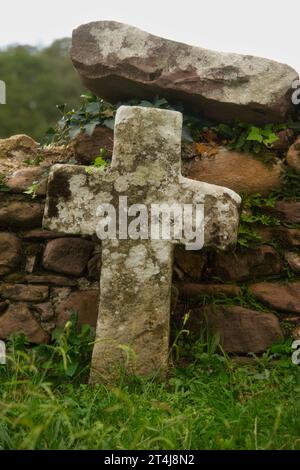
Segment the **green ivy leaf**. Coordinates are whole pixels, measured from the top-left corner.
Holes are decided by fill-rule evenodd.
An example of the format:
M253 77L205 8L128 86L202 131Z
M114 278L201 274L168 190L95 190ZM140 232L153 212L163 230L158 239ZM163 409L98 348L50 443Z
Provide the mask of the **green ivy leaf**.
M62 104L60 105L56 105L56 107L63 115L65 112L66 108L66 104Z
M168 102L167 100L163 98L161 99L157 97L154 101L153 106L158 108L162 108L163 107L168 106Z
M98 101L93 102L89 103L85 110L87 114L96 115L98 115L100 113L101 105Z
M101 167L106 167L108 165L107 161L102 158L102 156L98 156L100 157L96 157L95 162L94 160L93 166L98 168Z
M234 132L232 128L228 125L224 124L219 124L216 129L216 130L221 136L225 138L232 139L234 136Z
M238 137L237 141L233 144L233 148L238 149L242 149L246 141L246 137L245 133L243 133Z
M263 139L263 141L264 145L269 146L267 147L272 146L272 144L278 140L278 139L277 135L271 132L268 136L267 138Z
M189 142L193 142L193 138L192 137L190 128L186 125L183 125L182 130L182 140Z
M95 122L91 122L85 125L84 128L86 133L90 136L92 136L96 127L99 123L99 121Z
M259 154L261 152L262 148L262 147L261 143L260 143L256 141L254 141L253 144L252 149L254 153Z
M246 138L246 140L251 141L255 141L261 143L263 142L263 137L260 129L254 126L251 126L250 132L248 134Z
M110 118L112 119L108 119L104 120L102 124L106 127L112 130L114 130L115 120L114 118Z
M152 102L146 100L142 100L140 103L140 106L145 107L153 107L153 103L150 103Z
M81 128L78 126L74 126L69 129L69 136L72 141L81 131Z
M69 377L73 377L75 374L79 366L79 363L77 362L76 362L69 364L67 367L66 371L66 375Z

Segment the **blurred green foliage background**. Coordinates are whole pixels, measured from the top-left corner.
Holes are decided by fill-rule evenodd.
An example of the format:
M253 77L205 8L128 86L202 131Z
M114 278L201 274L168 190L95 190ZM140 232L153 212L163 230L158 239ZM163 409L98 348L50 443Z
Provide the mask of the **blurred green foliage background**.
M71 41L68 37L54 41L49 47L43 48L19 45L12 45L5 49L0 49L0 79L6 83L6 105L0 105L0 138L8 137L15 134L26 133L38 141L41 141L47 129L59 119L60 114L55 105L66 103L69 109L80 105L80 95L85 91L69 57L69 52Z

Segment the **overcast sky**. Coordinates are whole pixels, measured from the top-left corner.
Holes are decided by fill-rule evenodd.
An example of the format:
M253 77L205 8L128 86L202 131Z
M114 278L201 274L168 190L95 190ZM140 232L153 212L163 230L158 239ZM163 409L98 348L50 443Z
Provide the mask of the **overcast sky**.
M299 32L300 0L101 0L2 0L0 4L0 47L13 43L47 45L54 39L71 35L72 29L83 23L96 20L113 19L131 24L161 36L211 49L258 55L287 63L300 71L300 49Z

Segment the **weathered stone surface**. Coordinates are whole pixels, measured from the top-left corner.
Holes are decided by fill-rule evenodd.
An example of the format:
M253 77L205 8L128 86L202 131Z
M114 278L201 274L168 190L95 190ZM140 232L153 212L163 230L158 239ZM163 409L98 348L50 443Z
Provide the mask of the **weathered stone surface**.
M35 343L38 344L47 342L49 338L47 334L41 327L37 321L33 316L27 304L22 303L18 303L10 306L8 310L2 315L0 317L0 339L6 339L12 334L18 334L23 333L31 343Z
M101 254L97 254L91 258L88 263L88 276L91 280L92 279L99 281L100 277L101 267Z
M84 167L73 165L54 165L49 176L49 185L43 225L47 228L73 234L94 235L96 226L100 219L95 216L97 208L104 203L118 202L118 197L124 193L136 203L141 203L140 193L135 189L146 187L146 202L154 201L159 203L167 199L175 202L204 204L207 216L205 222L205 244L223 250L235 246L238 223L238 213L241 199L234 191L218 186L192 181L180 175L180 155L181 135L174 137L174 129L181 127L182 118L180 113L160 109L122 106L118 111L116 125L119 129L119 135L115 137L115 155L111 168L100 171L94 169L87 173ZM150 115L145 128L150 130L150 122L159 129L163 136L173 136L172 150L176 156L171 155L166 138L159 140L153 133L153 129L148 136L142 124L146 113ZM143 154L145 146L161 145L156 154L150 146L149 152L153 153L146 163ZM135 162L131 156L127 162L121 162L124 152L137 153ZM139 142L129 142L128 133L135 135ZM174 113L171 127L166 113ZM216 226L219 226L222 237L216 234ZM169 152L165 162L163 158L165 150ZM168 192L165 186L169 183ZM127 143L125 138L127 132Z
M210 118L224 122L238 118L243 121L257 123L283 121L291 107L292 82L298 78L297 72L288 66L269 60L256 57L225 53L221 53L187 45L154 36L131 26L113 21L101 21L82 25L73 32L71 58L85 85L97 95L109 101L115 102L130 98L153 98L157 95L167 98L171 101L180 102L201 112Z
M287 262L289 266L294 272L299 273L300 271L300 253L298 252L294 252L290 251L292 252L286 252L284 255Z
M6 181L5 184L9 187L11 192L16 193L22 193L34 184L38 184L36 191L36 195L41 196L45 196L47 187L47 174L45 174L45 169L40 167L29 167L29 168L18 170L11 175Z
M44 209L44 204L28 202L18 201L7 201L5 202L1 202L0 209L0 227L7 228L25 229L37 227L41 226L43 217Z
M263 242L265 243L273 241L279 242L283 247L290 248L300 248L300 229L290 229L283 227L264 227L262 228L256 228L256 231L262 239Z
M65 324L70 318L72 311L76 311L78 315L78 323L79 327L85 324L89 324L94 328L96 328L98 314L99 298L99 292L92 290L87 290L83 291L77 292L72 292L67 299L57 304L55 311L57 319L57 326L64 326Z
M48 286L39 286L20 284L16 284L12 285L8 284L2 284L0 287L0 293L3 298L15 301L28 302L32 301L33 302L40 302L47 299L49 295L49 290Z
M47 230L43 230L38 228L36 229L30 230L22 233L21 235L24 240L27 240L40 241L66 237L68 237L68 235L61 232L56 232Z
M49 320L47 321L41 321L41 325L44 330L50 335L56 327L56 325L54 321L49 321Z
M54 306L55 308L61 302L67 299L71 292L72 291L71 288L67 287L53 287L51 290L51 299Z
M250 291L256 298L270 307L277 310L295 313L299 313L300 309L300 282L294 282L285 284L281 283L262 282L262 283L253 284L249 287Z
M175 248L174 259L175 263L182 271L193 279L199 280L203 271L205 264L206 259L206 255L202 252L198 251L187 251L184 247L178 246Z
M81 290L94 290L99 291L99 278L96 280L92 280L94 279L89 280L85 277L80 277L82 278L78 278L78 289Z
M299 340L300 338L300 327L296 327L298 328L293 329L292 333L292 337L296 340Z
M281 242L284 246L297 248L300 247L300 230L298 229L289 229L281 227L274 230L274 234L277 240Z
M59 163L64 163L68 162L70 158L73 158L72 149L68 146L47 146L43 148L39 148L39 144L30 137L25 135L17 135L4 139L0 139L0 173L10 177L15 172L22 169L28 169L28 164L30 164L30 168L43 168L44 171L52 165Z
M180 175L182 117L180 113L158 109L121 106L116 115L114 150L111 168L100 171L96 169L87 172L86 168L77 166L56 166L52 168L49 179L47 201L44 220L44 227L74 234L94 235L100 219L95 215L100 204L110 202L117 210L120 196L127 195L129 207L133 204L174 203L205 204L206 215L203 239L207 245L225 249L235 245L237 234L240 197L229 189L188 180ZM99 318L97 324L97 337L93 354L91 381L113 380L113 372L120 374L119 364L124 365L124 354L119 345L126 344L136 353L136 360L125 365L129 373L147 374L158 370L164 375L168 361L170 301L171 293L173 242L168 240L147 240L120 239L102 240L102 267L101 272Z
M68 278L68 277L50 274L31 274L23 277L23 281L32 284L49 284L57 286L68 286L73 287L77 286L77 280Z
M0 314L3 314L7 309L9 305L9 303L6 299L6 301L0 302Z
M2 232L0 235L0 275L4 275L10 272L15 268L16 268L21 259L21 243L18 237L13 234L9 233Z
M282 319L285 323L289 323L293 325L300 325L300 313L297 314L299 315L292 315L289 313L285 313L287 314L282 314Z
M54 315L54 312L52 304L50 302L46 302L46 303L35 304L32 308L34 308L34 309L40 318L42 322L47 322L52 319L53 319Z
M43 249L43 246L40 244L23 243L23 249L26 254L25 265L23 269L26 274L32 274L38 267ZM20 279L22 276L20 272L20 274ZM19 281L14 281L15 283L20 281L18 280Z
M298 137L298 138L290 148L287 154L287 162L290 167L293 168L296 173L300 174L300 137Z
M38 145L31 137L24 135L16 135L9 138L4 139L0 139L0 173L7 176L11 174L22 167L26 167L26 162L27 160L36 156L38 149Z
M68 145L50 145L52 146L47 146L39 149L39 156L41 157L40 166L47 170L51 166L55 164L59 164L68 163L69 160L74 158L73 149Z
M72 276L78 276L82 275L87 266L88 261L94 248L94 244L92 242L78 238L59 238L48 242L43 257L43 265L45 269Z
M276 159L274 164L266 164L259 160L255 155L243 152L233 151L221 148L215 155L209 156L198 157L189 160L184 164L183 171L184 175L189 178L227 187L239 193L259 193L263 195L267 195L274 190L280 188L281 184L282 162Z
M106 127L96 127L91 137L86 133L80 133L71 143L72 149L77 162L81 164L87 165L94 162L95 158L99 155L101 147L107 151L107 157L111 157L113 150L113 131Z
M38 256L35 254L33 254L26 257L25 270L26 273L31 274L35 269L37 265L38 260Z
M270 208L264 208L264 211L273 216L276 217L285 222L293 224L300 224L300 203L298 202L279 201L275 203L274 207Z
M189 283L183 282L185 283L178 283L176 286L179 292L180 296L185 297L209 296L225 295L228 297L234 297L239 295L241 291L240 287L235 285L229 284L205 284Z
M215 255L214 264L212 269L213 275L225 280L238 281L244 281L246 280L280 273L282 268L280 258L277 252L271 247L266 244L254 249L245 249L235 253L219 253Z
M34 141L31 137L23 134L18 134L20 135L15 135L4 139L0 139L0 158L8 158L16 154L14 153L20 151L20 152L35 153L38 147L38 143Z
M278 140L273 143L272 145L272 149L275 150L283 151L288 150L294 139L294 133L292 129L285 129L276 133Z
M275 342L284 338L277 317L271 313L265 313L236 306L226 307L221 306L217 307L208 307L201 309L195 309L191 314L189 322L185 327L199 332L206 323L211 332L220 336L221 343L225 351L229 353L236 354L261 353L265 351Z
M179 296L179 292L176 285L172 284L171 289L171 301L170 312L173 314L178 302Z

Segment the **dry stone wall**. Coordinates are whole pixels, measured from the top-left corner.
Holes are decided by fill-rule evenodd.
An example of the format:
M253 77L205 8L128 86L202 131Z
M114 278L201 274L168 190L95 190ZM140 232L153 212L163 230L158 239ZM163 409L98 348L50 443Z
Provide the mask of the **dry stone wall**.
M96 238L68 236L42 229L42 219L44 210L48 170L53 163L75 162L82 164L91 163L97 155L101 146L112 152L113 134L109 129L98 128L91 138L81 134L69 147L39 148L38 144L26 136L15 136L0 142L0 339L7 339L11 333L24 332L31 343L48 342L55 326L62 326L69 320L72 310L78 311L79 324L88 323L95 327L98 311L99 280L101 265L101 244ZM189 312L188 328L199 334L205 323L213 333L219 333L224 346L229 353L242 354L262 352L286 335L298 336L300 321L300 230L297 226L300 221L300 203L283 199L267 209L268 215L280 220L277 226L257 227L262 242L250 247L238 247L234 253L190 252L178 247L175 253L172 317L174 323L180 326L183 314ZM207 182L225 185L238 192L259 193L265 196L280 188L284 165L289 164L299 172L298 154L299 141L295 142L289 150L290 138L282 137L287 156L286 161L279 160L273 165L266 165L255 156L221 149L212 156L193 154L191 147L183 146L183 172L185 176Z
M2 178L0 198L0 338L5 339L12 333L24 332L30 341L34 343L47 342L54 328L66 324L73 309L78 312L79 324L88 323L95 327L98 311L98 296L100 269L100 245L98 241L79 237L68 237L63 234L42 230L42 220L44 211L48 169L54 163L64 163L70 159L70 154L65 154L63 149L40 150L37 143L26 136L14 136L13 138L0 141L0 171ZM23 194L29 187L33 188L33 194Z

